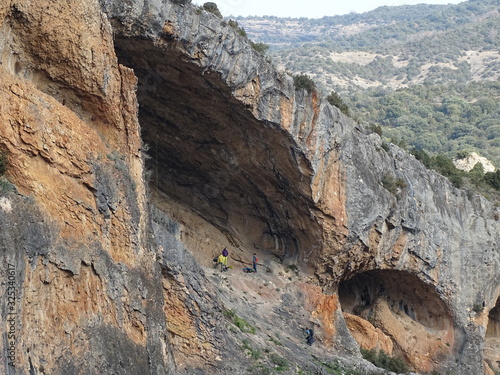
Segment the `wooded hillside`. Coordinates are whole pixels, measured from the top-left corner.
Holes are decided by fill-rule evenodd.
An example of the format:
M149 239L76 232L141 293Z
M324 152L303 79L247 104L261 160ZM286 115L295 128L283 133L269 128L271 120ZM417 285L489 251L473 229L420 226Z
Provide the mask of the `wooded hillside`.
M237 18L237 22L244 28L250 39L270 45L269 55L274 63L295 74L306 74L315 80L316 87L326 95L332 91L338 92L354 118L367 127L380 125L385 138L410 149L422 150L432 155L443 154L451 158L475 151L491 160L496 167L500 166L500 52L500 3L496 0L471 0L455 5L423 5L382 7L370 12L317 19L264 17Z

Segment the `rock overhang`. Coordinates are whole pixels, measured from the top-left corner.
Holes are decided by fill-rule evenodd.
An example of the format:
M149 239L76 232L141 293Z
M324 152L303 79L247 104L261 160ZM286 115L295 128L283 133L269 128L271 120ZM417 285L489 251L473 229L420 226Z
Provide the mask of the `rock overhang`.
M221 73L209 68L203 68L180 48L176 40L151 40L117 35L115 39L116 52L120 63L133 69L138 79L137 93L143 140L146 144L152 187L189 207L215 226L246 245L272 253L294 263L304 250L317 247L320 236L319 225L310 213L312 205L310 183L312 172L302 152L291 136L277 124L256 119L249 106L236 98Z
M168 167L164 186L177 184L170 189L180 197L180 191L197 210L213 203L213 217L223 224L229 220L223 190L233 198L253 192L258 195L275 194L275 202L250 203L252 209L275 219L280 232L298 234L313 229L309 238L316 237L315 242L298 240L302 249L317 248L316 255L337 258L334 252L341 254L349 249L372 253L382 246L387 253L394 246L403 247L426 262L425 267L435 268L439 253L448 243L457 247L455 233L469 234L463 228L465 212L478 210L476 203L467 202L465 195L452 188L444 178L426 170L419 162L394 146L389 150L379 141L368 135L351 120L339 115L314 94L310 95L295 90L289 77L282 77L260 56L223 20L188 4L181 8L167 1L159 8L159 2L131 2L127 7L108 1L102 3L115 29L115 42L120 61L134 68L139 78L138 96L144 138L149 145L152 159L156 137L161 137L161 126L165 126L165 144L169 146L157 154ZM403 182L404 187L397 193L390 192L382 181L386 175ZM334 271L334 283L342 279L346 264L341 260ZM435 216L440 226L428 225L430 216ZM373 259L361 269L378 268ZM489 208L480 201L479 210L487 212ZM297 199L293 210L287 198ZM241 196L238 206L249 207ZM208 155L213 171L201 155ZM155 59L154 67L148 65L147 58ZM356 266L348 268L355 273L361 268ZM422 277L429 277L427 270L422 269ZM173 177L178 177L182 183L178 185ZM182 155L184 144L188 151ZM434 261L427 262L429 255Z

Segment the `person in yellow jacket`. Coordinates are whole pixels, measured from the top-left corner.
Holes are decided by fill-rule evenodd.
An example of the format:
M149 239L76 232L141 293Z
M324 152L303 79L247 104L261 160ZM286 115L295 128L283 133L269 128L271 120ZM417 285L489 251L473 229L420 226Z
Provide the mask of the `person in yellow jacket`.
M218 258L218 264L222 265L221 266L221 272L226 271L227 271L228 267L227 266L227 256L220 254Z

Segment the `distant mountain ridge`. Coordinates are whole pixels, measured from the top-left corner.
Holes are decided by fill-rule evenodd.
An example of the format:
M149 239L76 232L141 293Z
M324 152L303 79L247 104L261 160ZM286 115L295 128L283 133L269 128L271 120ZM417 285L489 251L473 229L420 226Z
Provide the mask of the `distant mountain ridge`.
M237 21L244 26L249 36L253 39L260 40L274 46L284 44L294 47L299 43L320 41L337 36L351 36L365 31L374 27L388 26L392 23L402 21L402 13L413 18L417 14L419 18L430 16L446 7L441 5L430 5L420 4L411 6L383 6L367 13L351 13L346 15L332 16L325 16L321 18L284 18L273 16L262 16L236 17Z
M500 167L500 109L497 104L500 100L499 80L500 76L500 5L497 0L470 0L454 5L426 5L384 6L367 13L328 17L318 19L265 17L237 17L237 21L245 30L250 39L268 44L271 48L269 54L275 65L294 74L306 74L313 78L319 90L326 94L333 90L339 93L350 108L352 116L360 123L381 125L385 137L432 153L444 153L453 158L457 153L478 152Z
M298 18L281 18L273 16L253 17L236 17L237 21L243 26L251 39L264 42L272 46L286 45L290 47L297 47L304 43L318 43L329 41L348 50L363 48L382 50L389 45L370 44L365 42L373 41L378 42L377 38L382 33L385 40L401 42L412 40L412 36L447 31L461 25L465 25L484 20L498 18L499 4L493 0L477 0L464 2L457 5L430 5L426 4L395 6L383 6L366 13L351 13L347 15L335 16L327 16L318 19ZM364 45L356 45L356 35L364 34ZM370 39L365 39L368 30L370 35ZM394 34L387 34L390 30Z
M275 57L288 68L303 68L290 63L291 55L297 55L336 61L343 61L337 56L350 52L362 52L372 54L372 62L376 57L383 58L391 57L400 62L399 66L434 64L450 64L455 69L460 69L460 62L472 60L471 56L480 56L471 63L471 74L478 80L496 80L500 72L496 70L492 73L491 68L500 61L500 42L498 30L500 30L500 6L496 0L475 0L453 5L429 5L383 6L373 11L361 14L353 13L342 16L324 17L320 19L264 17L240 17L236 19L244 28L250 38L270 45ZM361 61L351 54L349 62L366 66L366 60ZM294 50L290 54L282 50ZM386 77L392 72L383 72ZM310 72L317 76L321 72ZM478 69L478 63L485 68ZM478 71L484 73L478 76Z

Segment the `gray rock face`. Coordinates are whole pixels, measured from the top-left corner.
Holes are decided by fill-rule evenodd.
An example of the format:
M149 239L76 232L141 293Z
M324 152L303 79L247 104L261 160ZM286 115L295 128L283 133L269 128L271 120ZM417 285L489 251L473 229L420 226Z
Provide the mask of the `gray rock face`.
M459 374L478 373L482 367L482 344L487 320L478 319L479 305L484 316L494 307L499 295L499 233L498 210L483 198L454 188L446 179L426 169L411 156L392 145L386 152L378 135L369 134L316 95L294 90L292 78L278 72L223 20L187 5L179 7L169 3L103 1L103 7L114 26L119 60L134 70L139 79L138 94L143 137L153 148L151 167L155 170L156 188L190 206L206 219L242 242L281 256L288 262L304 263L313 267L320 281L334 293L339 283L371 270L397 270L421 281L423 290L430 287L439 296L453 322L454 338L447 361L441 363ZM382 271L377 277L389 284Z

